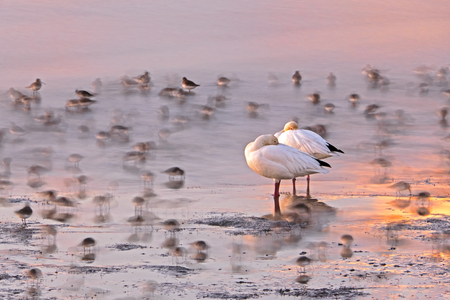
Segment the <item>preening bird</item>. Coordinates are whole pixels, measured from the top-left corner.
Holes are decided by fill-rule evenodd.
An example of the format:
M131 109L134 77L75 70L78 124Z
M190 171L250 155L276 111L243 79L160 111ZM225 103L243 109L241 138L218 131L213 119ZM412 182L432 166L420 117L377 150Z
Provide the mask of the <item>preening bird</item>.
M279 189L281 180L286 179L291 179L295 182L295 178L317 173L329 173L324 167L331 167L325 162L321 161L306 153L294 148L278 142L278 139L273 135L269 134L259 136L255 141L248 144L245 149L245 155L248 166L254 171L260 175L265 177L274 179L275 183L274 200L274 211L276 216L281 214L279 203Z
M285 125L283 130L275 134L276 137L278 137L279 142L295 148L301 151L309 154L318 159L325 159L332 156L339 156L338 152L339 153L344 153L343 151L337 148L329 143L319 135L312 131L302 129L298 129L298 125L295 121L290 121ZM309 185L310 179L308 174L307 179L307 196L310 197L310 192ZM295 180L293 180L293 191L295 196Z

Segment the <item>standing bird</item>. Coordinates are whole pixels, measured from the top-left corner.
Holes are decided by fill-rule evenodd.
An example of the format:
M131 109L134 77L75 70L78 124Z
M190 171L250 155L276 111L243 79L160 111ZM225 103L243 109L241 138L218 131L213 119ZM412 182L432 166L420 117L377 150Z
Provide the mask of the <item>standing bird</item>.
M333 156L338 156L338 153L344 153L343 151L337 148L330 144L324 139L319 135L312 131L308 130L298 129L298 124L292 120L285 125L283 130L275 134L276 137L278 137L279 142L295 148L301 151L309 154L318 159L324 159ZM310 178L308 174L307 179L307 197L310 197ZM293 180L293 190L294 196L296 192L295 185L295 177Z
M389 186L388 187L395 190L396 192L396 197L397 197L401 196L401 192L407 190L409 191L409 195L411 195L411 185L408 183L403 181L399 181Z
M192 81L188 80L185 76L184 78L183 76L182 83L183 88L187 89L190 93L190 90L194 89L199 86L201 86L197 84Z
M336 84L336 77L331 71L330 73L327 77L327 85L331 87L334 87Z
M230 83L230 79L226 77L219 77L217 80L217 85L220 86L224 87L228 85Z
M132 78L137 82L143 85L144 86L148 86L148 83L149 85L151 79L147 70L144 74L137 77Z
M275 136L269 134L259 136L255 141L248 144L245 149L245 155L248 166L254 171L262 176L274 179L275 183L274 199L275 215L281 215L279 203L279 189L281 180L286 179L291 179L295 182L295 178L317 173L321 173L325 174L329 172L321 166L331 167L330 165L292 147L279 143Z
M38 77L35 82L34 82L28 86L25 88L27 88L33 91L33 94L37 94L40 89L41 89L43 83L44 85L45 83L44 84Z
M97 94L84 90L75 90L76 95L80 98L91 98L95 96Z
M182 169L178 167L172 167L162 172L169 175L169 180L175 180L178 176L180 180L184 180L185 176L185 171Z
M299 72L300 71L296 71L292 77L292 79L293 83L298 85L302 79L302 77Z
M26 219L27 219L32 216L33 211L29 205L29 203L26 203L26 204L22 209L15 211L18 217L22 219L22 223L26 226Z
M89 238L85 238L80 244L80 246L84 248L84 255L86 251L86 248L88 248L90 254L91 252L91 248L93 248L96 244L96 240L91 237L87 237Z

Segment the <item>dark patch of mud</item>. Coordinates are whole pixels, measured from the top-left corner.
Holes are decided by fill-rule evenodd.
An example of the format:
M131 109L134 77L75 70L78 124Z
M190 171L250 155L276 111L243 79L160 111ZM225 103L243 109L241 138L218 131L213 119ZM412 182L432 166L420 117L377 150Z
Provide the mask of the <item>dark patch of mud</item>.
M104 246L107 248L116 249L114 250L123 251L127 251L137 249L143 249L148 247L146 246L145 246L133 244L123 243L125 244L117 244Z
M433 238L439 238L435 234L442 235L446 235L450 234L450 216L442 216L438 217L432 217L424 219L405 220L398 222L394 222L380 226L379 229L389 231L417 231L417 235L413 238L423 240L430 240L430 237L423 234L424 231L433 232L435 233Z
M126 270L127 266L119 267L121 266L113 267L102 267L82 266L73 266L69 267L61 267L57 269L61 272L67 272L71 274L92 274L101 272L104 273L113 273L120 272Z
M240 215L211 214L211 216L206 218L190 220L189 223L194 224L208 225L210 226L229 227L237 230L227 230L226 233L234 235L258 235L262 233L270 233L276 229L283 228L287 230L301 230L302 226L299 224L286 221L275 221L268 219L257 217L247 217Z
M23 278L22 276L18 275L11 275L4 273L5 274L0 274L0 281L3 280L7 280L11 281L16 280L22 280Z
M258 298L261 296L258 294L233 294L226 292L203 292L198 294L197 293L197 298L202 298L221 299L235 299L242 300L247 299Z
M364 289L360 288L345 287L341 287L337 289L320 288L322 289L281 289L277 291L277 294L284 296L306 297L311 298L322 298L343 299L354 299L355 297L364 296L370 295L371 294L361 291Z
M150 269L148 270L151 270L156 271L160 273L175 276L184 276L196 274L200 273L197 270L188 268L181 266L158 265L157 265L141 265L134 268Z
M9 222L0 224L0 244L23 244L28 245L33 238L33 236L39 233L40 229L33 228L29 227L26 227L20 223L14 223Z
M25 198L10 198L8 199L8 203L26 203L28 202L33 203L37 203L37 201L32 200L29 198L23 197Z

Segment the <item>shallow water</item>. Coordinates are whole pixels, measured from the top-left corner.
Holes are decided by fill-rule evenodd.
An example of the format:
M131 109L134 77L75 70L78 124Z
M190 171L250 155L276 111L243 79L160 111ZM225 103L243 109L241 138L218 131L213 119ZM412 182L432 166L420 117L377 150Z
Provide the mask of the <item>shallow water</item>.
M450 104L441 90L449 88L447 78L437 78L438 68L448 66L448 5L406 1L391 4L348 1L330 4L321 1L272 3L204 2L170 4L163 2L131 4L124 1L63 3L24 1L3 3L0 15L0 31L3 38L0 92L4 91L0 104L0 128L6 128L0 150L0 158L12 157L10 178L15 188L2 191L4 207L1 211L5 235L0 245L2 265L10 275L19 275L0 291L4 295L24 295L31 284L23 275L23 270L35 265L44 271L41 298L82 298L92 294L99 298L144 297L141 288L148 279L158 283L154 299L231 297L237 294L271 299L324 288L330 291L342 287L362 288L363 294L353 293L355 298L420 297L449 294L438 282L445 279L446 240L441 235L447 224L449 188L448 128L437 112ZM328 141L346 153L326 161L333 165L328 174L312 175L311 188L316 202L290 196L291 182L282 181L282 211L293 201L300 201L312 209L311 220L298 231L293 227L280 233L275 228L260 232L259 221L253 227L223 228L194 222L217 214L240 220L267 215L272 211L273 182L248 169L243 152L246 145L260 135L278 132L291 118L298 118L300 126L326 125ZM74 216L64 223L41 217L50 208L36 192L51 189L76 200L77 206L60 210ZM145 226L131 226L129 221L136 213L131 200L145 190L141 172L154 172L153 197L149 197ZM176 262L161 245L172 234L163 229L162 220L179 219L182 230L175 233L179 243L190 250L187 261ZM101 77L103 88L88 111L66 111L65 101L76 98L75 89L93 90L90 83ZM31 96L26 87L38 77L45 83L39 93L41 103L33 102L29 111L12 105L7 91L12 87ZM159 148L151 152L144 163L123 162L123 158L136 142L154 141ZM166 86L181 87L181 77L186 77L201 85L182 99L161 97L157 94ZM120 83L121 77L141 74L148 69L152 78L149 90L125 89ZM115 125L131 127L128 141L112 139L100 144L94 135ZM360 72L368 62L392 82L388 86L374 87ZM294 261L303 251L316 261L304 271L312 278L306 286L295 282L301 271ZM40 234L41 223L57 225L57 253L40 253L52 244ZM389 185L399 181L410 182L414 196L428 190L430 199L407 198L405 190L399 199ZM212 246L204 263L195 262L189 243L202 238ZM82 261L84 250L77 245L88 235L96 238L95 261ZM27 228L22 230L14 211L22 207L28 198L34 211ZM51 169L41 177L42 188L31 188L26 182L39 179L33 173L27 178L27 168L35 163ZM185 180L178 189L162 171L175 166L185 169ZM342 259L339 243L342 234L353 235L352 258ZM95 207L92 198L109 192L115 194L109 209ZM80 186L64 184L82 173L90 178L82 198ZM34 119L51 110L59 124L46 126ZM369 118L362 113L369 104L379 104L378 116ZM215 82L220 75L232 78L228 88L219 88ZM292 86L291 76L298 68L303 77L301 86ZM11 121L27 132L19 137L9 133ZM84 156L77 167L66 160L72 152ZM358 92L362 101L352 108L347 95ZM245 109L248 102L262 104L254 116ZM322 102L313 106L307 95L319 91ZM157 110L164 105L170 109L169 119L161 119ZM219 94L227 97L223 105L217 105L208 98ZM412 70L424 64L431 67L426 74L416 75ZM326 86L329 71L337 76L336 87ZM247 254L234 255L232 243L241 244ZM381 157L390 162L389 168L370 163ZM200 111L207 104L215 109L209 118ZM428 92L419 92L419 84L431 79ZM138 245L136 249L121 251L115 244ZM46 156L32 150L38 147L52 147ZM298 195L304 195L304 179L298 178ZM323 104L334 103L334 114L326 113ZM172 133L162 140L157 133L166 128ZM442 220L441 227L426 227L436 219ZM79 125L87 125L89 133L78 132ZM228 288L230 294L211 294ZM319 261L318 254L326 255L326 261ZM322 250L317 247L320 242L328 243ZM414 290L404 290L407 285L414 286ZM420 266L410 268L411 261Z

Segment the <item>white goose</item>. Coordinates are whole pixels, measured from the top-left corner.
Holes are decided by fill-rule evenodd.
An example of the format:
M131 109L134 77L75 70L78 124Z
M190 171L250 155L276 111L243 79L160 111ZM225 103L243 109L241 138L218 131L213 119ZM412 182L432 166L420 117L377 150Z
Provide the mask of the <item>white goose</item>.
M318 159L324 159L333 156L339 156L338 152L339 153L344 153L343 151L337 148L329 143L319 135L312 131L308 130L298 129L298 125L295 121L290 121L285 125L283 130L275 134L279 141L279 142L295 148L301 151L309 154L313 156ZM307 179L307 197L310 197L310 178L308 174ZM293 191L294 195L296 194L295 181L295 177L293 180Z
M274 179L275 183L274 200L275 210L274 208L275 215L280 215L279 196L279 189L281 180L286 179L290 179L295 180L295 178L317 173L329 173L322 166L330 167L330 165L292 147L279 143L277 138L273 135L269 134L259 136L255 141L248 144L245 149L245 155L248 166L254 171L260 175L265 177Z

